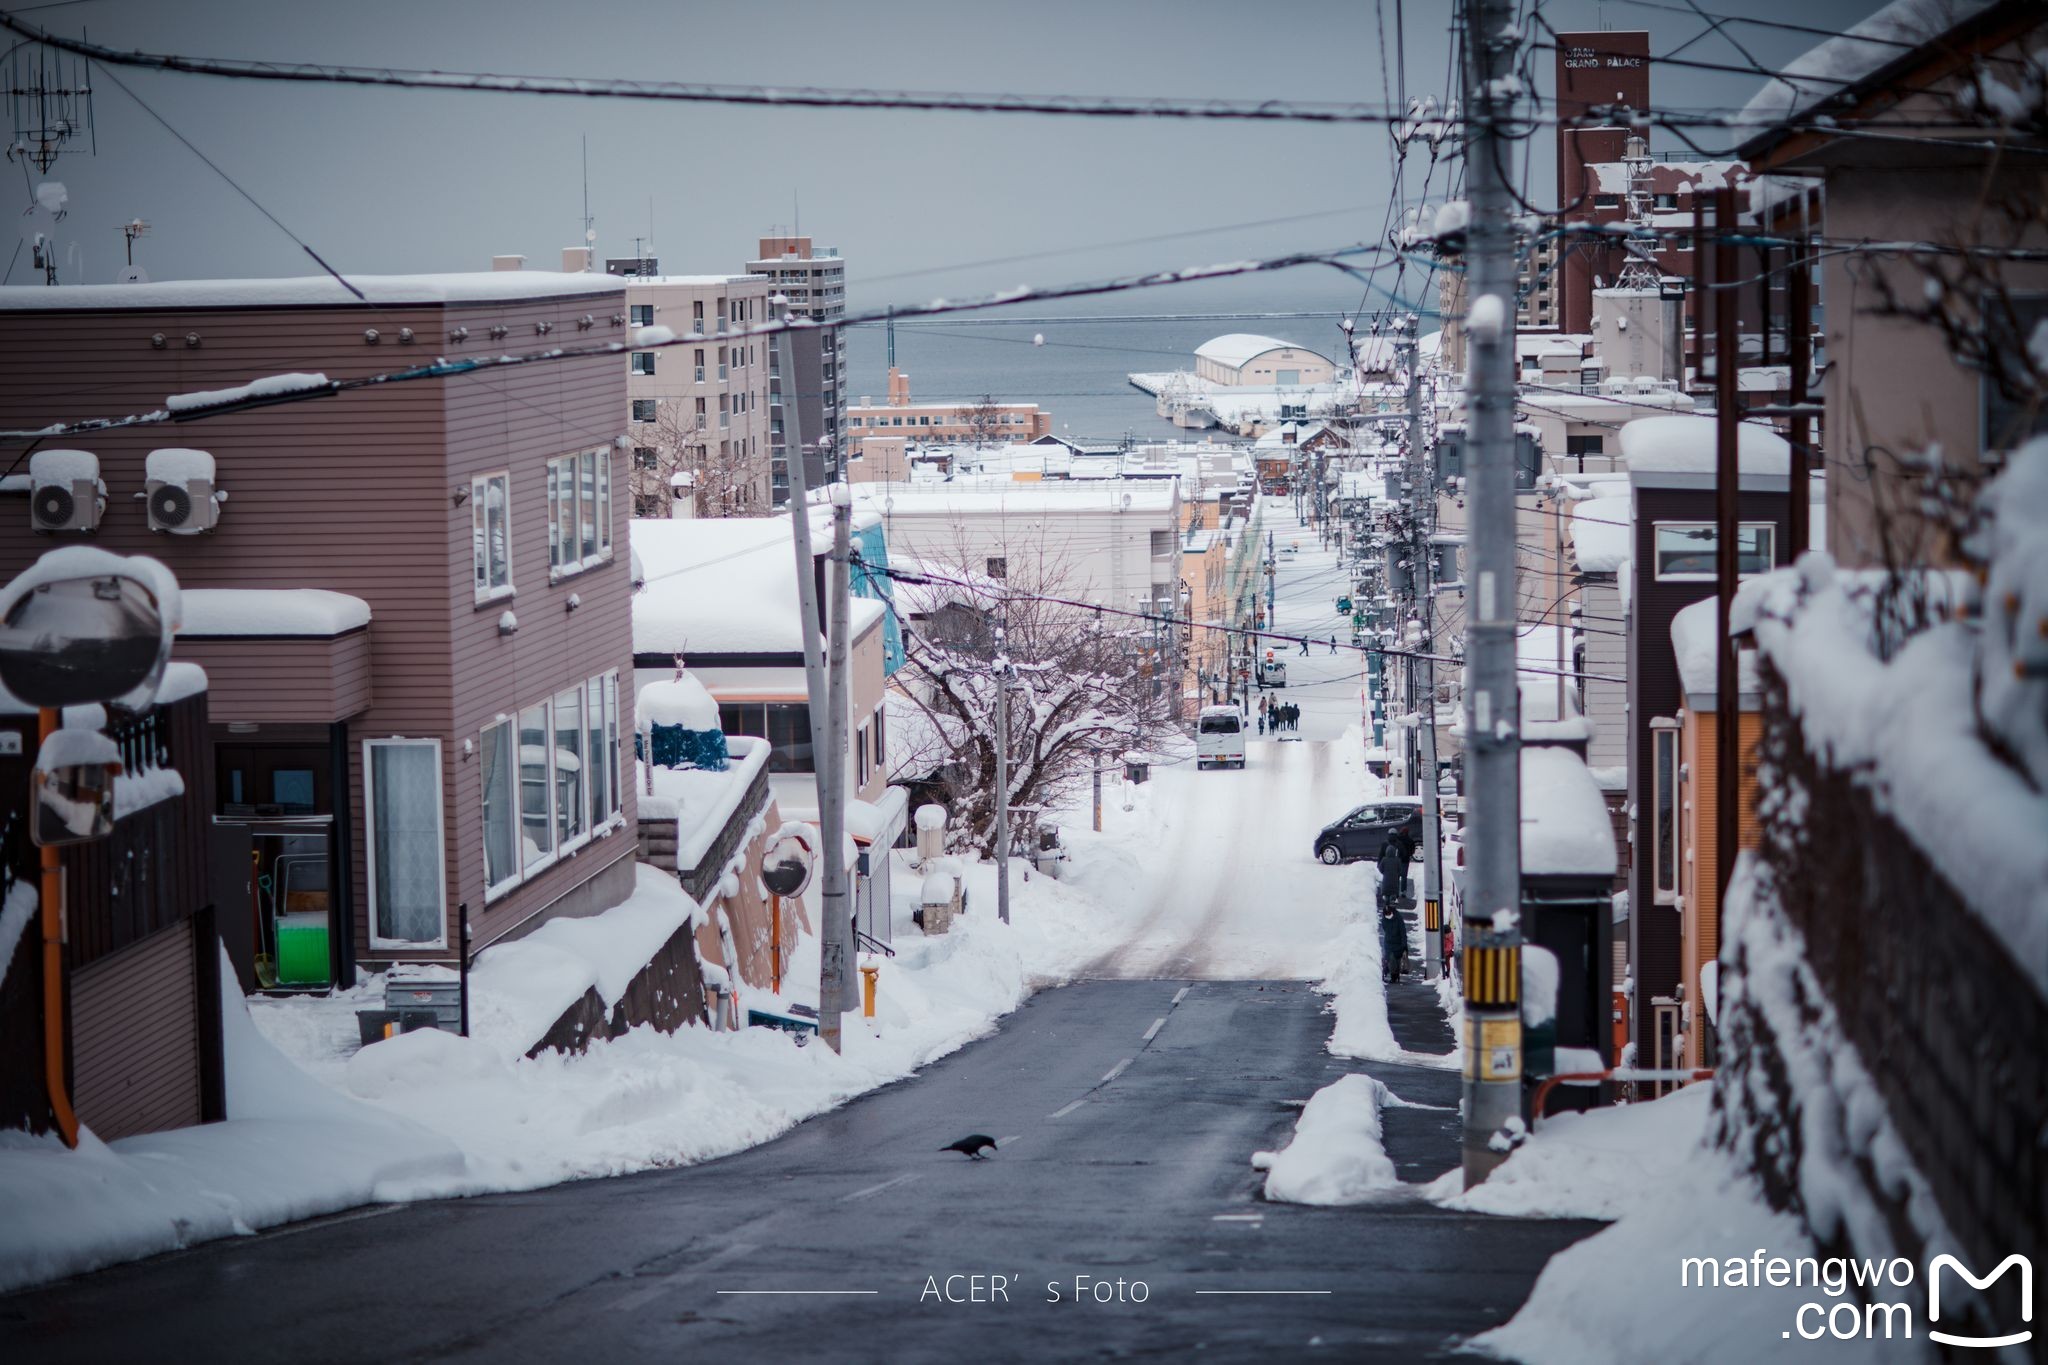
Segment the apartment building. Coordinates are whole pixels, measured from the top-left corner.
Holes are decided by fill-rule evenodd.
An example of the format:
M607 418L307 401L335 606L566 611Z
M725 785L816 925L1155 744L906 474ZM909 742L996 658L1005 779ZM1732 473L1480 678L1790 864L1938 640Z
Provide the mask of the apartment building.
M1000 402L970 398L951 401L917 403L912 400L909 374L891 367L887 402L877 406L866 395L848 409L848 460L861 460L867 437L902 437L907 442L969 442L985 445L1026 443L1051 433L1052 417L1036 404Z
M632 735L631 591L623 478L627 375L614 356L599 354L466 377L385 383L164 426L134 426L44 443L0 492L0 580L56 545L87 543L161 559L184 586L184 619L173 657L202 665L209 680L207 810L212 837L245 841L215 861L254 868L262 893L250 913L280 974L286 966L282 930L322 945L304 954L309 987L354 980L354 964L457 960L465 910L476 949L557 916L597 913L632 892L634 791L621 775L620 737ZM216 402L253 380L293 375L309 388L414 368L427 361L543 350L556 338L627 338L624 284L613 277L517 271L350 279L360 299L329 278L0 289L0 424L16 428Z
M847 432L841 386L846 371L844 330L835 324L785 335L779 365L793 367L789 373L778 372L778 359L771 353L769 389L773 500L779 504L788 497L787 426L792 401L808 463L805 467L808 482L813 488L844 477ZM758 256L746 265L747 274L764 276L770 283L770 294L786 296L785 312L830 325L845 314L844 262L836 248L815 246L809 236L772 236L758 239Z
M770 281L759 275L661 275L657 259L608 262L608 267L632 266L648 272L624 274L627 309L632 327L666 327L682 344L628 353L629 437L633 443L631 486L633 515L640 517L713 517L763 515L773 504L770 382L772 339L728 334L770 321Z

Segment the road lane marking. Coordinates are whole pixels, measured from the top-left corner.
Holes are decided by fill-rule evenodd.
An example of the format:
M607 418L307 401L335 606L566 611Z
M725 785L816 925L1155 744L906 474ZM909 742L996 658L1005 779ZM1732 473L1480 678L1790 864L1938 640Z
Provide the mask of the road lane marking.
M999 1138L997 1149L999 1152L1004 1144L1013 1144L1021 1140L1021 1135L1007 1135Z
M1263 1221L1264 1214L1254 1213L1235 1213L1233 1214L1221 1214L1212 1216L1212 1221L1225 1221L1259 1223Z
M1171 1004L1176 1006L1190 993L1191 987L1183 986L1176 994L1173 998Z
M1051 1114L1048 1118L1055 1119L1061 1118L1081 1107L1086 1101L1084 1097L1075 1100Z
M896 1186L904 1184L918 1178L917 1174L911 1173L854 1192L842 1197L839 1202L851 1202L866 1198Z
M1166 1023L1166 1018L1162 1016L1156 1019L1144 1033L1142 1040L1147 1043L1154 1039Z
M1109 1072L1104 1076L1101 1083L1106 1084L1112 1082L1127 1068L1131 1065L1133 1058L1126 1057L1113 1066Z

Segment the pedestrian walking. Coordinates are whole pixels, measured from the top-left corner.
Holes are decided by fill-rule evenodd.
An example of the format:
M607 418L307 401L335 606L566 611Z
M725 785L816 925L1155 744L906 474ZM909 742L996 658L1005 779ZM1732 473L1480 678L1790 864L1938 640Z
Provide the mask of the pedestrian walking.
M1290 728L1298 731L1298 724L1300 713L1300 708L1298 704L1293 703L1289 703L1289 720Z
M1266 733L1267 719L1266 713L1262 707L1259 715L1258 722L1258 734L1263 737Z
M1298 642L1300 647L1300 654L1306 657L1309 653L1308 641L1306 637L1301 637Z
M1337 642L1334 636L1329 639L1329 653L1333 655L1337 654Z

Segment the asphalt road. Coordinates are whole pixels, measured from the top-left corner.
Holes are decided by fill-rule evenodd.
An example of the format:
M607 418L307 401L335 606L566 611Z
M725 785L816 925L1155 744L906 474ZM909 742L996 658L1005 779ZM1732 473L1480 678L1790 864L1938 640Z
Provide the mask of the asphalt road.
M504 1196L367 1210L118 1268L0 1299L0 1361L43 1361L748 1361L1431 1358L1513 1313L1548 1257L1592 1226L1448 1214L1405 1192L1368 1206L1326 1210L1263 1203L1249 1154L1285 1142L1300 1102L1347 1069L1372 1070L1405 1098L1448 1108L1389 1110L1386 1139L1404 1180L1427 1180L1456 1161L1456 1074L1442 1069L1348 1064L1327 1056L1324 1000L1297 982L1088 981L1038 995L985 1041L756 1149L695 1167ZM1427 990L1406 985L1391 1003L1396 1030L1411 1049L1444 1050L1450 1041ZM937 1148L977 1130L999 1137L1000 1153L977 1162Z

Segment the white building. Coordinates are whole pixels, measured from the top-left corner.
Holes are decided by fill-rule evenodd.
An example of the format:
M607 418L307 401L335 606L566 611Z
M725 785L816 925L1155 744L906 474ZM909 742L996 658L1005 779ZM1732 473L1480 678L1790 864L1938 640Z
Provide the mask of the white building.
M1327 384L1337 376L1335 363L1318 353L1286 341L1262 335L1238 333L1216 337L1196 349L1196 375L1213 383L1226 386L1284 387Z

